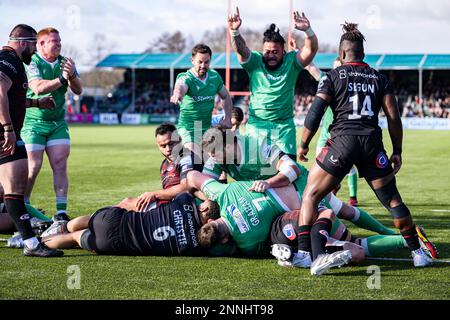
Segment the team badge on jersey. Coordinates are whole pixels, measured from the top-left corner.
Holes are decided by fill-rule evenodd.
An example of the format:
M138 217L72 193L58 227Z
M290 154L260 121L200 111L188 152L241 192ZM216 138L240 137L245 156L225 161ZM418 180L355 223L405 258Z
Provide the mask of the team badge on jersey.
M389 164L389 162L386 155L385 156L384 152L380 152L377 157L376 159L376 163L375 164L378 168L382 169L387 168L387 167Z
M296 238L296 234L292 225L293 224L288 224L284 226L282 232L283 230L283 233L286 237L287 238L292 241L293 240Z
M245 220L242 214L235 204L231 204L231 205L227 207L227 210L236 224L239 230L242 234L247 232L251 229L250 228L248 224Z

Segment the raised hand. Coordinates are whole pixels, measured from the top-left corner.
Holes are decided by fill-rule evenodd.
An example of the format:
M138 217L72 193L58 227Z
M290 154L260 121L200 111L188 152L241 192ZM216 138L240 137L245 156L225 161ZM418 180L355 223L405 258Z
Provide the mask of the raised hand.
M298 30L305 31L311 27L308 19L302 11L302 15L300 15L298 11L294 11L293 14L293 16L294 28Z
M236 9L236 13L234 14L230 14L228 18L228 28L231 30L238 30L242 23L242 19L241 21L239 10L237 6Z
M75 70L75 64L73 60L69 57L65 58L61 61L60 69L61 67L63 77L68 80L74 76Z

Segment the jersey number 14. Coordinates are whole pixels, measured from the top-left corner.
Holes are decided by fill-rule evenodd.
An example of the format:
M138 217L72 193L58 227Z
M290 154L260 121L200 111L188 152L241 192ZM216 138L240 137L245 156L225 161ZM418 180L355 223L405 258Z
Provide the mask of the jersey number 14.
M358 112L360 104L359 101L359 95L357 94L349 98L349 102L353 104L353 113L348 116L348 119L352 120L353 119L360 119L364 116L367 117L371 117L375 114L372 110L371 97L368 95L365 96L360 115Z

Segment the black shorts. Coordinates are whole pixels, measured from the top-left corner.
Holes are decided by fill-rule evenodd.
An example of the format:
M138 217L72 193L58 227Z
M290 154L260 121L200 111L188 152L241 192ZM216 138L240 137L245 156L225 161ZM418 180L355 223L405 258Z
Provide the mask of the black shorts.
M82 249L93 251L99 254L124 254L123 240L121 229L121 222L126 210L116 207L106 207L101 209L100 209L93 214L89 221L89 227L82 235L80 240Z
M1 141L0 142L0 165L18 160L25 159L27 159L27 154L25 146L22 140L18 140L16 143L15 151L13 155L7 155L3 156L3 151L1 147L2 144L3 146L4 140L3 140Z
M347 175L353 165L357 167L359 176L364 177L369 181L384 177L392 173L393 171L390 161L386 154L381 138L370 136L352 136L337 136L327 140L326 145L316 159L317 164L324 170L335 177L341 180Z
M277 217L272 224L270 236L272 244L285 244L295 248L298 246L297 233L298 235L298 222L300 210L294 210L294 211L287 213Z

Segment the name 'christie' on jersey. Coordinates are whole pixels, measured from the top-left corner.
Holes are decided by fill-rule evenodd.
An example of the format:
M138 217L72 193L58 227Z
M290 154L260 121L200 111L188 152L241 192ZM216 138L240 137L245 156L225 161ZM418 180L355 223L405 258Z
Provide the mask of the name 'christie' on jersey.
M319 82L317 93L322 93L332 97L330 107L333 112L334 121L330 127L330 132L332 137L342 135L377 135L381 134L381 130L378 124L378 115L382 107L382 100L385 95L393 94L393 89L388 79L382 74L365 63L357 62L359 63L347 63L339 67L328 72Z
M123 237L123 244L128 253L138 255L200 255L203 251L198 242L196 235L201 226L201 223L198 210L195 204L194 198L190 194L184 193L177 196L172 202L158 206L154 209L141 213L131 211L126 214L122 220L121 225Z

